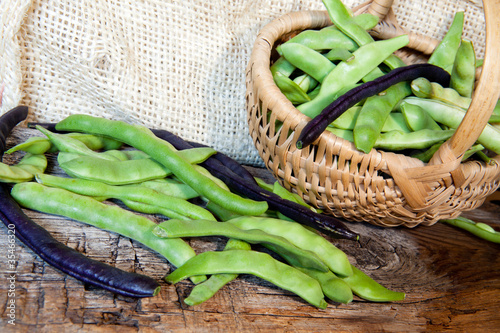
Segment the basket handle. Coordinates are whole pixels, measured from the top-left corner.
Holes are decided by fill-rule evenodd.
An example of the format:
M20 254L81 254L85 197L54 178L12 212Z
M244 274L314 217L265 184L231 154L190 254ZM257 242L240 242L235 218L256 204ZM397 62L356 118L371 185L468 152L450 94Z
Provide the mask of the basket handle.
M500 0L483 0L486 26L486 42L484 62L482 71L475 90L477 93L473 97L467 112L459 126L452 137L440 147L429 162L429 165L444 163L448 163L458 159L477 141L487 123L500 96L500 71L497 66L500 64L500 26Z
M391 8L394 1L395 0L373 0L369 6L366 11L369 13L378 17L381 19L385 18Z

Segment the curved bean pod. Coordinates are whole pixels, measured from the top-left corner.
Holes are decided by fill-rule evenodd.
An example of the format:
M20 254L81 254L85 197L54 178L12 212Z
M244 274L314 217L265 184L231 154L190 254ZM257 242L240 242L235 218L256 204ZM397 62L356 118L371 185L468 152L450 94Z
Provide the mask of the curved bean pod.
M403 67L397 68L387 74L372 81L367 82L350 90L325 108L319 115L307 123L298 137L296 145L299 149L305 148L317 139L326 128L332 122L344 112L352 106L366 98L382 92L398 82L409 81L420 77L424 77L432 81L437 82L443 85L448 85L450 78L449 73L436 66L428 64L416 64Z
M207 280L195 286L191 291L188 297L184 299L184 303L191 306L200 304L211 298L215 293L228 283L237 278L238 274L225 273L223 274L217 274L213 275ZM229 239L223 251L240 250L244 250L251 251L251 246L247 243L243 241L234 239Z
M112 198L120 200L124 199L132 201L140 202L154 206L163 207L187 218L215 220L212 214L200 206L191 203L185 200L163 194L147 187L135 185L118 186L105 184L100 182L89 180L60 177L44 174L39 174L35 176L38 182L47 186L61 188L78 194L87 196Z
M313 269L302 267L297 264L296 260L292 257L280 252L271 246L266 246L271 250L279 254L291 265L319 282L325 296L329 299L336 302L347 304L353 300L353 294L351 288L345 281L338 277L330 270L324 272Z
M461 96L468 97L472 97L472 93L474 88L476 73L476 56L472 42L467 40L462 40L457 51L451 74L450 87L456 90Z
M35 127L41 132L46 135L53 145L60 151L73 153L77 153L83 155L92 157L92 156L110 160L114 161L118 160L117 158L109 155L103 154L98 153L92 150L88 147L81 141L62 134L53 133L41 126Z
M139 242L162 255L175 266L179 267L195 254L194 250L185 242L180 239L165 239L155 236L151 231L158 225L147 218L113 205L102 203L90 197L81 195L62 189L49 187L33 182L15 184L11 191L13 198L23 207L39 211L44 213L62 216L86 223L104 230L111 231Z
M448 72L451 73L458 49L461 42L462 38L464 23L464 11L456 12L456 13L452 22L447 32L441 41L433 52L429 58L428 63L438 66L444 69Z
M383 286L371 278L363 272L354 266L353 267L353 275L346 277L342 278L351 288L354 294L363 299L376 302L388 302L404 300L405 298L405 292L397 292L389 289Z
M265 212L269 208L266 202L250 200L225 190L216 185L211 179L199 173L190 163L179 157L176 150L171 145L157 137L149 130L144 127L131 125L126 123L83 115L72 115L63 120L56 125L56 129L70 131L80 131L110 136L148 154L154 159L171 170L173 174L194 189L203 196L215 202L220 205L233 210L243 215L259 215Z
M500 232L497 231L490 226L481 222L477 223L471 220L464 217L459 216L458 218L452 219L445 219L440 221L448 224L465 230L478 237L494 243L500 243Z
M238 217L225 222L236 226L241 229L249 231L252 230L260 230L268 234L282 237L291 243L300 248L315 254L318 258L326 264L331 271L341 276L349 276L353 274L351 265L346 254L335 246L325 238L303 227L299 223L276 219L261 217Z
M30 153L26 153L26 154L17 164L13 165L8 165L0 162L0 182L15 183L23 182L32 180L37 173L44 172L47 166L47 160L45 155L34 155Z
M390 113L399 102L405 97L411 94L410 84L407 82L399 82L386 89L383 94L378 94L368 97L364 103L354 126L353 133L354 141L356 148L368 154L374 146Z
M246 230L228 222L220 222L205 220L181 220L171 219L161 223L152 231L156 236L168 238L189 237L222 236L242 240L251 244L264 243L271 244L282 251L294 257L302 266L316 269L322 271L327 271L328 268L318 256L310 251L299 248L283 237L270 234L258 229L250 230Z
M296 269L273 258L269 254L254 251L242 250L233 250L229 251L219 251L217 252L209 251L201 253L191 259L182 266L178 268L165 278L166 281L173 284L192 276L210 274L221 274L225 273L236 274L251 274L261 278L281 288L294 293L306 301L315 306L323 309L327 307L321 287L318 282L314 279Z

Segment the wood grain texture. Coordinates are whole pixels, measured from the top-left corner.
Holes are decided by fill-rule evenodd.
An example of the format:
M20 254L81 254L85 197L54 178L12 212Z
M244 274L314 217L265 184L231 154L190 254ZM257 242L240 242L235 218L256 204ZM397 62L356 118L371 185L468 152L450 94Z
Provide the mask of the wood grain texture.
M14 297L9 296L9 270L6 257L9 242L7 227L0 225L0 331L5 332L195 332L321 332L326 331L349 332L423 332L449 330L455 332L491 332L500 330L500 245L486 242L453 227L439 223L431 227L401 228L383 228L361 223L348 224L363 236L359 242L330 240L347 253L352 263L382 284L395 290L407 292L407 300L391 303L372 303L356 298L351 304L343 305L330 302L326 310L316 309L291 293L253 276L243 275L227 285L210 300L198 306L190 307L183 303L193 285L186 280L176 285L169 285L161 279L174 268L164 258L134 241L72 220L26 211L29 216L52 233L57 239L88 256L129 271L135 271L151 276L160 281L162 288L158 296L145 299L136 299L119 296L84 284L49 266L19 241L15 241L16 260ZM479 209L466 213L468 217L500 228L500 198L495 197ZM216 236L189 240L197 252L223 248L226 239ZM30 130L17 129L9 142L9 146L34 133ZM15 299L15 326L8 323L9 301ZM265 170L248 168L271 183L273 177ZM53 166L48 172L59 172ZM21 155L4 157L16 159Z

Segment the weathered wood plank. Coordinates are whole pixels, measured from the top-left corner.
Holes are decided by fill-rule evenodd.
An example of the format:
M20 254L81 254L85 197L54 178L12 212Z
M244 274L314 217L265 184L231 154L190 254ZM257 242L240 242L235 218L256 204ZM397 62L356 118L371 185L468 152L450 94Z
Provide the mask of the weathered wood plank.
M326 310L318 310L294 295L252 276L244 275L227 285L206 303L190 308L182 302L192 288L192 283L184 281L174 286L166 284L161 278L174 268L161 256L129 239L74 221L27 211L28 215L48 230L60 241L93 258L129 271L135 271L151 276L161 282L162 290L158 296L141 300L114 295L109 292L85 285L49 266L19 241L15 241L16 266L12 269L8 267L5 255L9 245L8 230L2 223L0 227L0 269L2 281L0 285L0 330L8 332L87 332L91 332L225 331L277 331L407 331L418 332L448 329L452 331L497 331L500 326L500 245L488 243L447 225L437 224L431 227L403 228L382 228L354 222L351 227L363 236L360 242L330 240L347 253L352 263L389 288L407 293L407 299L401 302L389 303L372 303L356 298L349 306L330 302ZM466 213L468 217L500 227L500 207L494 199L477 210ZM209 249L221 249L226 239L215 237L191 240L192 246L199 252ZM10 145L34 133L28 130L16 130ZM15 326L9 324L9 303L15 301ZM261 169L250 170L271 182L270 173ZM13 273L15 280L12 298L8 279Z

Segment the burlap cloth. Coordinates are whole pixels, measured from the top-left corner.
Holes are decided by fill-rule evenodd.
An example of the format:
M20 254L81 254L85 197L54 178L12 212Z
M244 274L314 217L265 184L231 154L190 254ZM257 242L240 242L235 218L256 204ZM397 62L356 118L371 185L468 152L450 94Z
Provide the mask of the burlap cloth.
M5 85L0 114L19 104L27 105L31 108L30 121L54 122L74 113L85 113L169 130L187 139L207 144L245 164L262 165L261 161L249 135L245 102L245 71L256 35L262 27L273 19L291 11L314 9L325 10L321 0L209 0L160 1L80 0L0 0L0 83ZM482 55L484 47L484 18L481 1L449 0L428 1L396 0L393 7L402 27L437 38L444 36L456 10L464 10L467 24L465 36L475 42L477 54ZM353 7L365 1L344 0L346 6Z

